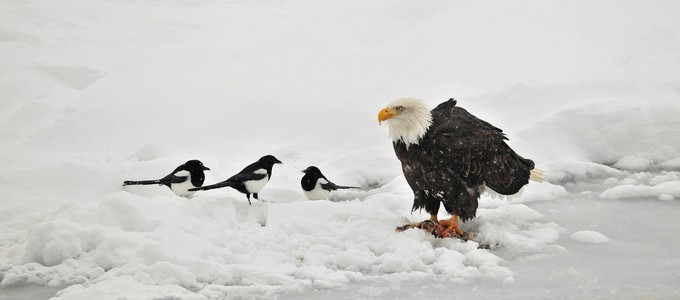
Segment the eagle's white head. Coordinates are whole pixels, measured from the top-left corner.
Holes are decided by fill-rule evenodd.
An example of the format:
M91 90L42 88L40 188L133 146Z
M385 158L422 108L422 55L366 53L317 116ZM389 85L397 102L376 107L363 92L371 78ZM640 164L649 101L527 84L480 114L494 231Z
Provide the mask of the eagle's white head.
M395 143L400 140L404 142L407 147L413 144L418 144L420 140L428 130L432 123L432 116L428 107L422 100L414 98L401 98L393 101L386 107L379 112L378 119L380 124L384 121L388 121L389 131L390 136Z

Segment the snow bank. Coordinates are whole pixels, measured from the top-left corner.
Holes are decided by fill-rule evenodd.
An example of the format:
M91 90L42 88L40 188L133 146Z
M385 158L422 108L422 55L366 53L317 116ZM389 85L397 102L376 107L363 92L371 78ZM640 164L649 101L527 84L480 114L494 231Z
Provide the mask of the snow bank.
M26 235L8 250L11 266L4 272L3 285L31 284L72 286L58 293L58 299L79 299L127 284L126 294L135 299L168 295L190 299L199 299L219 297L236 298L243 296L267 297L284 292L338 287L396 273L404 279L433 275L446 275L449 279L462 281L479 279L507 281L514 273L502 265L504 260L492 252L478 248L479 243L437 239L417 229L396 234L394 227L405 222L402 216L410 204L408 197L386 191L368 196L363 201L355 200L342 202L308 201L255 203L250 207L244 199L197 196L190 200L172 195L149 198L125 192L112 193L100 202L87 205L65 207L27 230ZM481 242L517 256L544 253L554 253L561 248L554 245L560 229L554 224L540 222L541 214L522 204L514 204L491 210L480 210L479 218L465 225L466 230L478 232ZM111 300L120 296L113 292Z
M607 190L600 194L600 198L605 199L629 199L652 198L658 198L661 200L670 200L676 198L680 198L680 181L675 182L667 182L652 186L644 185L623 185L614 187Z
M542 160L557 160L564 159L594 162L607 165L612 165L620 169L638 171L672 165L680 154L680 121L677 117L680 113L680 107L677 103L677 96L660 96L659 100L648 102L625 97L616 101L596 100L586 104L562 110L543 117L530 128L520 133L520 137L527 140L534 149L541 149L541 153L536 156Z
M625 176L626 172L607 166L591 162L553 161L537 166L545 171L545 180L552 183L561 184L572 182L578 182L598 180L609 178L616 178Z
M600 244L608 242L610 239L601 233L595 231L586 230L580 231L574 233L569 237L573 240L581 243L596 244Z
M203 297L176 285L160 284L147 284L150 282L143 272L134 276L123 276L108 280L106 285L99 285L95 283L82 285L73 285L57 293L55 299L120 299L118 295L112 294L111 290L125 291L125 299L136 299L140 300L147 299L164 299L168 298L188 300L204 300L209 298Z
M666 201L680 198L680 172L668 172L664 171L657 175L653 175L650 173L636 173L632 174L620 181L618 185L612 187L602 192L599 197L603 199L646 199L653 198Z
M470 222L474 232L478 230L480 240L484 243L490 245L492 249L499 247L499 250L511 257L552 254L561 253L565 248L554 244L557 240L562 229L556 223L545 223L539 222L543 217L540 213L523 204L509 204L495 209L479 209L477 218Z

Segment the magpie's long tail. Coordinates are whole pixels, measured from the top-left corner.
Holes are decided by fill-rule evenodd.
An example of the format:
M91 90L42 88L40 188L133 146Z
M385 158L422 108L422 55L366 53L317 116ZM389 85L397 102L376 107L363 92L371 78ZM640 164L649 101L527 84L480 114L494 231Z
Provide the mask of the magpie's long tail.
M189 189L189 191L209 190L218 188L227 187L231 187L236 183L229 181L224 181L216 184L199 187Z
M130 185L142 185L161 184L160 180L145 180L143 181L124 181L123 186Z
M339 189L361 189L360 187L350 186L342 186L336 185L336 188Z

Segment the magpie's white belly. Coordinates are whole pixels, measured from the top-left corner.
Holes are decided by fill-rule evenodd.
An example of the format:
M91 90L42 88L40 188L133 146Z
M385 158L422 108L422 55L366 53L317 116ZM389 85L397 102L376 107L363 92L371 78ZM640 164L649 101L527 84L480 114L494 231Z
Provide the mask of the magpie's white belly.
M329 198L330 191L324 190L321 186L322 183L326 183L328 182L322 179L318 179L316 184L314 188L310 191L303 191L306 197L310 200L324 200Z
M187 196L193 195L194 193L193 191L189 191L187 190L195 187L192 183L191 179L191 175L186 171L180 171L182 172L178 172L174 175L183 176L187 176L187 180L183 182L179 183L172 183L170 186L171 190L177 195L186 197Z
M262 188L267 184L269 180L269 176L265 176L265 177L259 180L257 180L245 181L244 184L248 192L252 194L257 193L259 193ZM259 170L254 173L260 173ZM266 170L261 170L265 172L266 174Z

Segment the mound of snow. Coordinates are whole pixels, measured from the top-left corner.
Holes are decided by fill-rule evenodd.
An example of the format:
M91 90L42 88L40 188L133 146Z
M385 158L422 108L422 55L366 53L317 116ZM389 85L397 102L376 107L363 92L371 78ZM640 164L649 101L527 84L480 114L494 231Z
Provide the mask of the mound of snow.
M580 231L573 233L570 237L571 239L580 243L596 244L607 243L610 239L601 233L595 231L585 230L584 231Z
M175 299L198 300L204 300L209 299L201 295L197 295L191 291L176 285L160 284L161 285L145 284L144 280L139 280L144 278L144 274L140 274L123 276L107 280L105 284L101 284L101 280L90 283L73 285L63 290L59 291L54 299L64 300L93 299L112 300L121 299L120 296L110 292L115 290L124 291L124 298L132 300L155 299Z
M677 122L680 108L671 98L665 98L657 104L649 105L639 99L620 99L616 101L603 100L559 111L545 117L531 128L522 132L521 137L529 141L532 147L541 151L537 158L544 160L555 160L568 158L572 160L591 161L606 164L617 164L617 167L636 170L645 169L658 165L680 156L680 127Z
M654 165L653 161L647 158L635 155L630 156L626 156L617 161L613 166L622 169L628 170L639 171L649 169Z
M544 171L544 177L547 182L558 184L570 182L578 182L589 181L594 179L598 179L612 177L621 177L625 175L625 172L600 164L582 161L552 161L540 165L540 169Z
M23 263L35 262L48 267L57 265L70 258L74 258L85 252L95 248L101 241L101 230L98 228L87 227L68 220L59 219L54 221L47 221L32 226L28 232L26 243L26 251L21 260Z
M669 170L680 170L680 157L679 157L672 159L662 162L659 166L664 169Z
M556 223L543 223L538 220L543 218L542 214L523 204L510 204L494 209L479 209L477 217L463 226L463 230L476 232L481 242L488 245L493 249L497 248L510 257L528 256L537 254L560 253L564 251L563 247L554 244L557 240L562 229Z
M652 198L657 198L661 197L667 200L669 196L676 198L680 198L680 181L675 181L671 182L665 182L653 186L645 185L621 185L610 188L601 193L599 197L603 199L629 199Z
M524 187L521 195L516 199L510 199L514 203L525 203L539 201L548 201L558 199L567 195L568 193L564 187L559 185L555 185L547 182L537 183L531 181L529 185Z
M256 202L249 206L244 199L216 197L206 193L187 199L173 195L161 195L149 198L122 191L108 195L106 199L87 205L63 207L40 223L30 226L27 236L11 247L8 258L10 266L4 275L2 285L31 284L54 285L75 285L59 293L60 298L84 297L105 289L112 289L122 282L128 282L141 297L171 291L153 288L162 285L171 285L176 296L186 291L207 297L217 294L268 296L274 293L338 287L397 273L401 278L421 278L423 274L446 275L452 280L463 281L481 279L508 282L514 273L503 265L505 260L494 253L478 248L479 242L450 239L437 239L417 229L397 234L393 229L403 222L402 214L408 211L410 198L387 191L366 196L363 202L357 199L343 202L309 201L277 202L275 197L268 203ZM480 209L479 218L463 225L479 234L480 240L512 256L559 253L561 247L554 245L560 230L555 224L540 222L541 214L523 204L512 204L494 209Z

